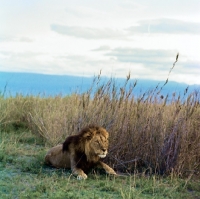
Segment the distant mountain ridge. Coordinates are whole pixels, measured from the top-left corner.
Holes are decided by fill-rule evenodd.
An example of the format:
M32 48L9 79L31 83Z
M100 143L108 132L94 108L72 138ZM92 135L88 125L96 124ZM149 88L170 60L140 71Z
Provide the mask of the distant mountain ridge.
M65 75L49 75L29 73L0 72L0 93L5 93L7 97L8 95L15 96L16 94L29 95L45 95L43 96L69 95L72 93L76 92L80 93L85 92L91 87L94 77L84 77ZM160 88L166 81L161 81L147 80L137 79L137 85L136 86L133 92L137 97L141 92L145 92L149 90L155 89L159 83ZM171 94L175 92L180 94L185 92L184 91L188 86L187 84L174 82L169 80L169 82L163 87L162 93L167 94ZM120 78L114 78L118 86L124 85L126 79ZM200 85L189 85L189 91L191 92L196 89L200 89ZM111 78L101 77L101 83L108 81ZM132 79L131 78L130 82L135 82L136 80Z
M53 96L61 94L63 95L67 95L72 93L73 92L77 89L82 89L81 87L83 86L88 88L91 81L91 78L87 78L68 76L50 75L26 73L14 73L0 72L0 91L4 90L5 85L7 94L8 92L12 95L18 94L29 95L36 95L41 94Z

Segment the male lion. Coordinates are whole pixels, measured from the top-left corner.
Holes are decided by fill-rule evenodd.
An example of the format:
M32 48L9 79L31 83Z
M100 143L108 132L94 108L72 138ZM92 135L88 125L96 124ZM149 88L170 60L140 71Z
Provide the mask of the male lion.
M100 158L105 158L107 154L108 146L108 132L104 128L96 126L91 125L81 130L78 134L67 137L64 143L51 148L48 152L45 157L45 162L52 165L57 168L71 168L73 174L77 176L77 179L86 179L87 175L85 174L90 168L95 167L99 167L105 169L106 173L116 175L115 171L106 164L101 161L100 162Z

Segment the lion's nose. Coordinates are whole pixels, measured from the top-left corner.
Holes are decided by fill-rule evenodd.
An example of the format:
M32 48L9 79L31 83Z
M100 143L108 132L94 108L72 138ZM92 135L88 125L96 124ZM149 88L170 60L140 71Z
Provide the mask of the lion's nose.
M106 152L106 149L104 148L101 150L104 152Z

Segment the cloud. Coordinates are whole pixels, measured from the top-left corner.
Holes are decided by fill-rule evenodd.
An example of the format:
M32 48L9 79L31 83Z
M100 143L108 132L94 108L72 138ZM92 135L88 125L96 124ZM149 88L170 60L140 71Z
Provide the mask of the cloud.
M0 52L0 59L2 66L0 64L0 71L35 72L36 74L39 70L40 73L51 74L66 74L82 76L89 76L98 75L100 70L102 70L102 76L112 77L120 77L125 78L129 71L131 72L131 78L144 79L166 80L167 76L172 65L175 60L176 54L169 50L164 51L160 50L149 50L129 48L116 48L105 54L107 58L105 60L103 57L99 59L92 56L76 55L55 55L35 53L28 52L20 53L4 52ZM181 82L186 82L190 84L199 82L198 78L200 71L200 63L188 60L182 62L181 55L178 62L170 75L170 80ZM123 59L122 58L129 50L129 56ZM136 59L139 55L140 60ZM6 65L6 68L2 67Z
M80 38L89 39L117 39L124 38L124 34L120 31L107 28L101 29L87 27L73 26L66 26L54 24L51 25L51 30L52 30L60 34L76 37Z
M19 41L22 42L33 42L34 40L30 38L26 37L23 37L19 38Z
M104 55L114 58L116 62L114 63L124 64L125 67L129 63L130 70L134 76L134 77L138 78L142 78L162 80L166 80L168 74L173 65L173 64L176 59L177 51L175 50L164 50L158 49L150 50L138 48L116 48L111 50ZM180 54L179 59L170 75L170 80L181 82L186 82L189 84L194 84L195 82L199 82L198 77L200 73L200 63L197 59L196 61L192 60L188 60L186 56ZM115 69L119 72L119 67Z
M19 71L23 72L32 71L41 71L43 70L41 66L43 66L47 72L48 70L48 64L50 64L49 58L47 54L43 53L29 52L18 52L4 51L0 51L0 61L2 64L2 66L0 66L0 71Z
M110 50L110 47L106 45L102 45L104 46L101 46L98 48L91 50L94 51L105 51Z
M160 18L162 19L145 20L139 21L137 26L133 26L127 29L129 32L130 33L154 33L173 34L200 34L200 23L190 22L183 21L174 19L164 18Z
M0 42L33 42L34 40L28 37L22 37L10 36L0 35Z
M175 61L175 56L176 58L177 51L173 50L160 50L162 49L154 50L149 50L137 48L117 48L110 51L110 52L105 54L105 55L113 57L115 57L118 61L123 62L128 62L135 63L160 65L164 63L172 63L172 61Z
M10 41L13 40L13 37L4 36L0 35L0 42Z
M181 69L182 73L190 75L188 74L196 74L198 77L200 73L200 61L196 61L188 60L184 62L180 60Z
M1 54L10 58L10 59L14 59L18 60L23 59L21 60L25 59L34 58L38 56L44 55L46 53L41 53L37 52L39 53L27 51L25 52L20 52L4 51L0 51L0 55Z

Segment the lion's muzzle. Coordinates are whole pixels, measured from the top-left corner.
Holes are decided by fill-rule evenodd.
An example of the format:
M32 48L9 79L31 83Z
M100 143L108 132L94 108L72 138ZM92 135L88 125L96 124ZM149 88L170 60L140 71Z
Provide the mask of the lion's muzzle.
M101 158L105 158L107 154L107 151L108 150L104 149L102 154L99 154L97 155Z
M106 154L102 154L104 155L97 155L101 158L105 158L106 156Z

